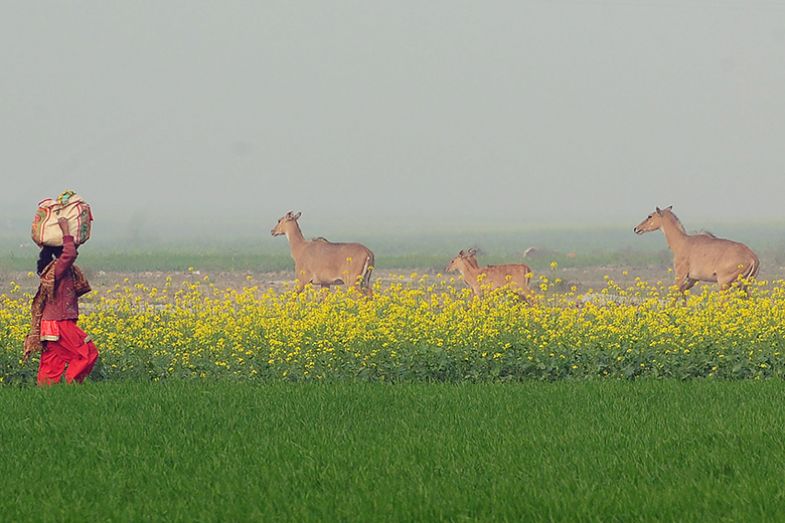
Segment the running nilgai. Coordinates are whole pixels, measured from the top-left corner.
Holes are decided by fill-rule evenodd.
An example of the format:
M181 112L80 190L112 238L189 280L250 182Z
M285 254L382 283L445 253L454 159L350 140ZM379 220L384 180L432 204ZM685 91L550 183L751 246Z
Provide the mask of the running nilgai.
M503 265L480 267L476 258L477 251L473 248L466 251L461 250L457 256L451 260L446 268L446 272L459 271L467 285L471 288L475 295L480 295L484 289L492 290L508 286L524 300L531 302L532 298L529 288L529 281L531 277L531 270L526 264L507 264Z
M338 284L345 284L351 287L356 286L366 294L370 294L370 279L374 263L374 255L369 249L358 243L334 243L322 238L308 240L304 238L297 221L302 213L294 214L290 211L279 219L276 225L271 231L272 236L286 235L290 244L291 254L295 264L296 291L300 291L308 283L325 287Z
M688 234L677 217L672 211L672 206L665 209L658 208L634 229L635 234L641 234L662 229L674 257L675 282L681 292L688 290L699 281L718 283L722 289L727 289L735 282L755 277L759 270L759 259L752 250L742 243L719 238L710 233Z

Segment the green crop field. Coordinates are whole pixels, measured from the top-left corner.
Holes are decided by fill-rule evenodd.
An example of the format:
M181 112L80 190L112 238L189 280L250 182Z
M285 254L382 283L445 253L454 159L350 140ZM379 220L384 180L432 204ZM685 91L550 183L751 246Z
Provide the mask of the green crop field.
M494 521L758 521L779 519L785 509L785 411L778 407L785 399L785 385L781 381L749 382L605 381L494 385L246 384L228 382L108 383L47 389L0 387L2 448L1 507L4 521L145 521Z

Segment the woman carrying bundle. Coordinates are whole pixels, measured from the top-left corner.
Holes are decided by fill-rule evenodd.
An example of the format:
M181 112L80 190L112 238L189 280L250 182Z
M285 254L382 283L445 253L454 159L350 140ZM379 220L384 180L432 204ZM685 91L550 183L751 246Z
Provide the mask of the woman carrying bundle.
M89 337L76 325L79 315L78 298L91 290L79 267L73 264L78 254L74 238L70 233L68 220L61 218L57 221L63 234L63 247L44 246L41 250L37 266L40 283L38 291L33 300L31 310L32 322L31 331L25 340L23 361L27 361L32 354L41 351L41 356L37 380L39 385L47 385L59 382L64 374L67 383L82 382L90 373L98 357L97 349Z

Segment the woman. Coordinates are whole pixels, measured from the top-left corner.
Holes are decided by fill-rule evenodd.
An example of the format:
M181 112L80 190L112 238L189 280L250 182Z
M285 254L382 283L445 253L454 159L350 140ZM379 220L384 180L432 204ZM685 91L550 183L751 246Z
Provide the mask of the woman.
M98 357L98 352L90 338L77 325L78 315L78 297L90 291L89 285L82 273L74 263L77 253L74 237L70 234L68 220L61 218L58 222L63 234L63 247L43 247L40 252L37 269L41 282L31 307L32 325L31 332L25 340L24 362L35 352L42 351L37 381L40 386L59 382L64 374L67 383L82 382L90 373Z

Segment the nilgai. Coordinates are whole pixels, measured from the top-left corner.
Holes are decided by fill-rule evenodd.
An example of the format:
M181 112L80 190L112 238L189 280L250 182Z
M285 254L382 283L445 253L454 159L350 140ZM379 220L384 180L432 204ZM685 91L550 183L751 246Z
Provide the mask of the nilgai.
M471 288L475 295L480 295L484 289L493 290L507 286L524 300L531 301L531 293L529 287L529 281L531 277L531 270L526 264L517 264L491 265L484 267L480 267L477 261L475 248L467 251L461 250L457 257L452 259L446 268L446 272L459 271L467 285Z
M722 289L727 289L735 282L755 277L759 270L759 259L753 251L742 243L719 238L710 233L688 234L678 218L672 211L672 206L665 209L658 208L634 229L635 234L641 234L662 229L674 258L673 262L675 275L675 282L681 292L688 290L699 281L718 283Z
M294 214L290 211L280 218L270 233L274 236L286 235L290 245L291 255L295 263L296 290L300 291L308 283L325 287L338 284L344 284L351 287L357 287L366 294L370 294L370 279L374 263L374 255L369 249L358 243L334 243L322 238L308 240L304 238L297 221L302 213Z

